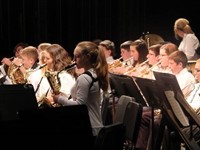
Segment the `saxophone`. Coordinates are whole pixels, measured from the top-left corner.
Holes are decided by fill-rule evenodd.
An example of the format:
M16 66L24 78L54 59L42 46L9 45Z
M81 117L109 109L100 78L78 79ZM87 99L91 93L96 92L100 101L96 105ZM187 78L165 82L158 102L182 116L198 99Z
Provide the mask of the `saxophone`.
M46 77L49 83L52 90L52 93L56 94L56 95L60 93L60 91L61 85L60 80L58 76L59 73L58 72L54 72L46 71L45 73L45 77ZM49 102L49 101L46 97L45 95L40 102L40 107L60 107L61 105L57 103L53 103Z
M60 93L60 89L61 85L60 80L58 76L58 72L54 72L47 71L45 72L45 76L46 76L52 90L55 95L56 93L56 95Z

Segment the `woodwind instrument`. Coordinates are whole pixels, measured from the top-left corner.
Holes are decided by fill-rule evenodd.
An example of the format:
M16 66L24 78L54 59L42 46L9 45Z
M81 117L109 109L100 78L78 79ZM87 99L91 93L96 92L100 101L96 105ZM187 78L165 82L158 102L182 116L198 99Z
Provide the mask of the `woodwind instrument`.
M129 75L131 73L136 71L137 69L138 68L143 66L147 63L148 63L149 60L147 58L147 60L143 62L137 66L134 67L129 69L128 71L123 74L125 75Z
M51 72L52 71L45 71L45 76L47 79L52 90L52 93L56 95L62 93L60 92L61 84L59 76L59 72L60 73L63 71L68 71L66 72L70 71L76 67L76 63L74 62L72 62L72 63L62 69L63 70ZM55 103L53 103L49 101L45 96L40 102L41 103L40 106L43 107L59 107L63 106L58 103L53 102Z

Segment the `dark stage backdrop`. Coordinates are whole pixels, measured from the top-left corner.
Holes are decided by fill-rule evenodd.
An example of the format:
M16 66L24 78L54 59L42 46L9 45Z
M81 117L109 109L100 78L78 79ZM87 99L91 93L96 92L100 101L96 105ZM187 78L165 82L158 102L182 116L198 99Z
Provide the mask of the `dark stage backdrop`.
M180 3L175 5L173 0L163 1L137 0L0 0L0 57L9 56L13 55L12 51L15 45L20 42L25 42L33 46L37 46L39 43L44 42L57 43L62 45L72 55L75 45L79 42L84 40L105 39L109 39L115 42L117 51L119 57L119 44L127 40L134 40L140 37L144 33L148 32L160 35L165 40L174 42L178 44L174 37L173 30L173 26L174 22L177 18L184 17L188 19L194 31L200 39L200 29L197 23L198 22L199 6L198 1L196 0L194 2L190 1L186 5L181 1L175 3Z

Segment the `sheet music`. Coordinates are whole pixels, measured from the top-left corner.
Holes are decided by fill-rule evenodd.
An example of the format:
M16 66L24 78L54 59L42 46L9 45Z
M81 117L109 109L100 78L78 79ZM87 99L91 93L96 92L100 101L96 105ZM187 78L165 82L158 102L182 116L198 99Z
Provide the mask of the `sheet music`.
M182 109L177 101L174 96L174 92L172 91L165 91L165 94L167 98L169 103L170 103L170 107L171 106L174 113L176 117L180 122L183 126L189 126L189 122L187 117L185 115Z

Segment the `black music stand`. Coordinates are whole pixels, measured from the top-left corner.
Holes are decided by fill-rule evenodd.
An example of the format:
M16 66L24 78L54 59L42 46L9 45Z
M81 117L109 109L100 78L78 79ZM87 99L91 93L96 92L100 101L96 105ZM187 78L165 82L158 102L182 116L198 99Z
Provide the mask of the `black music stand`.
M65 106L61 107L47 108L31 110L27 110L19 111L19 120L15 121L4 122L0 124L0 134L4 137L0 146L0 148L9 149L31 149L29 148L38 149L54 149L59 150L70 149L68 150L77 149L81 149L94 150L94 138L92 133L92 129L89 117L88 110L86 105L74 105L70 106ZM33 137L37 137L37 140L29 140ZM12 144L6 144L8 140Z
M15 120L19 119L18 112L21 110L27 110L38 109L38 106L33 87L31 84L16 84L14 85L0 85L0 121L4 121Z
M200 149L200 148L197 143L196 145L195 139L192 137L192 129L191 124L194 124L198 126L196 127L200 127L200 121L199 117L193 110L186 101L182 92L179 85L175 75L167 73L153 72L156 79L159 84L159 86L162 90L162 92L169 91L173 91L175 100L177 101L180 106L180 111L183 111L183 114L189 119L190 133L191 135L189 137L184 130L188 127L183 126L177 118L180 117L179 115L175 113L169 103L170 103L168 99L166 98L163 104L165 105L164 108L166 114L179 133L181 137L189 148L194 149Z
M141 106L146 106L148 105L146 101L141 93L142 92L138 89L137 85L132 77L125 75L116 74L112 73L109 73L109 78L111 89L114 90L114 96L118 97L118 98L123 95L128 95L126 96L134 97L136 101L137 102L141 104L143 105Z
M156 80L149 79L145 78L135 77L135 80L144 96L146 99L149 105L152 109L151 108L152 122L152 143L151 148L154 149L160 148L161 142L161 138L157 138L157 141L154 141L155 137L154 136L154 110L157 109L161 109L162 111L163 103L162 101L163 99L162 91L161 93L159 87L157 84ZM161 122L160 129L161 131L164 126L164 120L162 118ZM159 137L162 137L163 135L162 131L159 135ZM154 143L155 142L157 143Z
M162 89L167 90L171 90L175 92L176 95L178 91L182 96L184 96L177 80L176 76L172 74L168 73L159 72L153 71L154 77L155 75L156 80Z

